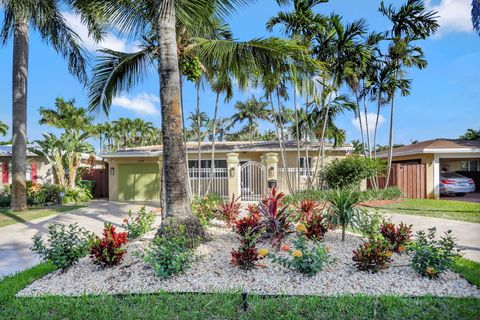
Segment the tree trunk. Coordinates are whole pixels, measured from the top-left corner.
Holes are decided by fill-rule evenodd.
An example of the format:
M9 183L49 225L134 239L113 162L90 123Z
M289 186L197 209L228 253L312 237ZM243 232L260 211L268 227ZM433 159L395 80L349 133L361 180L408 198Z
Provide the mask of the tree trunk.
M386 177L386 180L384 188L388 188L388 186L390 179L392 162L393 152L393 136L394 116L394 106L395 94L392 95L391 106L390 120L389 137L389 152Z
M180 101L180 77L177 54L175 4L175 0L156 0L155 4L158 11L157 26L157 34L159 46L158 61L158 71L160 82L160 93L162 124L164 177L165 181L165 216L174 218L179 223L185 224L187 228L186 232L193 236L206 236L191 210L189 202L186 154L183 144L182 117ZM161 227L158 234L163 234Z
M200 80L199 80L196 85L196 101L197 123L197 145L198 151L197 149L198 169L198 188L197 193L200 197L201 193L202 170L201 165L201 124L200 103Z
M26 178L27 120L27 91L28 69L29 41L29 28L27 19L23 19L14 23L13 58L12 81L12 177L11 208L15 211L21 211L26 210L27 206L26 195Z
M356 112L358 116L359 123L361 135L361 139L363 151L365 157L367 156L366 147L364 137L363 126L361 113L360 108L360 98L359 98L357 90L355 90L356 106Z
M216 96L213 121L212 136L212 146L211 161L211 165L208 185L206 193L208 194L210 191L212 180L215 176L214 169L215 171L215 152L216 132L216 125L218 110L220 92L219 94L217 91Z

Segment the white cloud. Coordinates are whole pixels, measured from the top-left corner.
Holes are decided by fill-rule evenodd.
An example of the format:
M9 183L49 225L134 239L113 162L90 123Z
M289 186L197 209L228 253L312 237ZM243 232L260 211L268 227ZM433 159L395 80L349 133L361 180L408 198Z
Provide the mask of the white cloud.
M101 42L97 42L89 36L88 29L86 25L82 23L80 16L76 14L68 12L63 12L62 14L69 25L78 35L82 41L86 49L93 52L101 48L106 48L117 51L126 52L132 52L136 51L138 47L138 43L129 43L125 40L118 37L111 33L106 33L103 40Z
M426 4L429 9L437 11L439 16L438 21L440 25L440 29L436 36L440 36L447 32L471 32L473 28L471 20L471 0L442 0L437 4L432 4L432 0L427 0Z
M112 105L116 106L133 111L137 114L152 115L159 115L160 113L159 109L156 106L160 101L158 96L143 92L134 97L128 97L127 95L123 94L114 98L112 102Z
M376 117L376 113L367 113L367 118L369 130L372 134L373 132L375 127ZM359 119L357 118L353 118L352 120L352 124L359 130L360 130L360 126ZM364 132L364 134L366 129L365 122L365 114L361 111L361 116L362 124ZM378 127L379 127L385 122L385 118L381 115L379 115L378 123Z

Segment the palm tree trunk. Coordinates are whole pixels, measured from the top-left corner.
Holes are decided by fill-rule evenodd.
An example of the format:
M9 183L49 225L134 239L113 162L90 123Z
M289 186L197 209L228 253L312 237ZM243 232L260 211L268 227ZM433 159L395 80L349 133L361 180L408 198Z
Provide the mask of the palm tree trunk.
M197 189L198 187L197 193L200 197L201 193L201 183L202 179L201 164L201 125L200 104L200 82L198 81L196 85L196 101L197 123L197 145L198 151L197 149L198 169L198 184Z
M174 218L178 222L186 224L188 229L198 226L198 221L193 215L189 203L187 170L186 169L186 153L183 146L182 117L180 101L180 76L178 64L176 33L175 0L156 0L155 4L158 11L157 26L157 36L159 45L158 62L158 71L160 82L160 93L162 124L163 146L163 157L165 184L165 215ZM195 231L200 234L203 229L200 227Z
M26 197L26 166L27 122L27 91L28 69L29 41L29 28L27 19L23 19L14 23L13 58L12 81L12 177L11 208L15 211L21 211L26 210L27 206Z
M355 90L355 94L357 111L356 111L358 115L360 129L361 135L361 139L364 156L366 157L367 155L364 137L363 126L362 122L362 118L360 108L360 101L357 90Z
M373 158L377 160L377 148L376 146L378 126L380 114L381 106L381 92L380 89L377 98L378 99L377 104L377 109L375 125L374 129L373 140ZM378 174L373 181L374 181L374 185L375 189L378 189Z
M301 181L300 176L300 138L299 133L300 135L299 129L299 125L298 120L299 122L298 114L297 99L296 92L296 88L294 85L293 90L294 107L295 117L295 122L297 134L296 140L297 154L297 164L296 168L297 182L297 187L295 191L295 192L299 192L300 190L300 185ZM305 161L309 161L307 157Z
M370 135L368 123L368 113L366 101L366 97L364 95L363 100L364 108L365 126L365 130L366 130L365 134L367 139L367 143L368 155L371 159L371 150L370 139Z
M389 137L389 152L387 168L387 173L386 180L384 188L388 188L389 183L390 179L392 162L393 152L393 136L394 116L394 106L395 94L392 95L391 104L390 120Z
M185 119L185 116L183 98L183 85L182 76L180 73L179 80L180 100L181 110L182 128L183 145L186 159L185 162L185 168L187 172L189 201L191 199L192 193L191 180L189 167L188 162L189 164L187 146ZM163 183L163 196L165 192L164 182ZM164 195L162 201L166 201ZM165 203L162 208L166 207Z
M212 136L212 145L211 162L211 166L208 185L206 193L208 194L210 190L212 181L215 175L214 171L215 169L215 152L216 132L216 125L218 110L220 92L219 94L217 91L216 96L213 121Z

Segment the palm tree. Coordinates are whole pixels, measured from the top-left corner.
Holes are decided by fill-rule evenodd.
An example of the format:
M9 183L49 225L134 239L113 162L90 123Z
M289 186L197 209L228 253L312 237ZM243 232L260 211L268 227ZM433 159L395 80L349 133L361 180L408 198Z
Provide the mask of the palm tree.
M93 117L89 115L87 110L83 108L79 108L75 107L75 100L73 99L66 101L61 97L57 97L55 101L55 107L51 109L43 107L39 107L39 113L41 117L38 124L52 126L56 128L64 129L68 132L79 131L84 131L84 132L92 130Z
M223 15L234 11L236 5L249 4L250 0L186 0L182 1L166 0L151 1L147 0L129 1L103 0L92 0L101 16L108 18L119 28L132 35L143 38L142 50L129 54L106 50L94 70L94 79L91 86L90 101L90 108L101 108L108 113L112 98L121 90L127 90L142 80L146 73L156 62L160 83L160 95L162 119L165 195L165 214L189 225L199 225L190 210L188 198L188 180L186 158L183 142L183 138L180 89L180 75L177 37L180 33L177 28L185 27L191 30L190 34L195 34L194 30L209 26L212 15ZM241 43L228 40L219 40L197 37L187 47L193 62L196 57L207 70L214 70L213 66L224 66L236 79L240 86L244 86L255 68L271 67L275 62L295 58L297 62L308 61L301 46L276 38L254 40Z
M472 12L471 10L472 16L472 21L474 29L480 34L480 0L472 0Z
M4 46L13 34L12 102L12 195L11 206L13 210L25 210L27 206L26 197L27 106L28 61L30 25L39 32L41 38L63 57L68 61L68 70L78 78L82 83L86 83L87 78L86 71L86 63L83 49L80 45L79 37L68 25L61 13L67 7L80 14L82 19L87 24L90 34L98 41L101 37L102 31L101 24L92 10L93 8L88 1L58 0L45 1L23 0L0 0L0 7L4 12L4 16L0 40Z
M468 129L464 134L459 137L459 139L466 140L476 140L480 139L480 130L470 129Z
M389 47L388 58L393 70L393 81L398 82L399 78L403 78L404 68L415 67L421 69L426 68L427 62L424 58L423 51L420 47L413 44L416 40L426 39L439 28L435 11L426 10L423 0L408 0L406 4L402 5L397 11L391 4L387 8L382 1L379 10L384 15L392 22L392 27L388 34L391 43ZM390 146L387 169L387 175L385 187L388 187L390 177L393 151L393 133L394 117L395 93L398 86L394 82L393 89L390 101L391 106L390 113L389 146Z
M0 135L3 136L7 135L8 129L9 129L8 125L4 123L1 120L0 123Z
M255 135L255 130L258 126L258 120L267 120L270 113L267 108L269 102L258 100L253 96L252 97L243 102L244 101L238 101L235 103L234 108L236 111L231 118L232 124L247 122L248 127L250 131L250 142L254 141Z

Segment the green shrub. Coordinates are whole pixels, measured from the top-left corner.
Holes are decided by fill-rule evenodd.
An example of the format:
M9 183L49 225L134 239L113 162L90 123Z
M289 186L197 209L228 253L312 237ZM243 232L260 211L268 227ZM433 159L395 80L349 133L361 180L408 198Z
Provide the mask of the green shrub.
M306 238L303 236L299 236L293 240L293 250L285 245L281 247L282 250L289 253L289 257L278 256L272 255L272 260L289 269L294 270L309 276L313 276L321 270L330 259L327 249L321 245L317 244L312 248L308 248Z
M384 167L383 161L367 158L360 156L354 155L341 159L335 159L326 165L323 171L323 176L329 188L358 188L362 180L373 176L379 173Z
M202 197L200 196L195 196L191 202L191 209L198 219L203 226L207 226L210 225L211 220L215 217L216 211L221 201L221 197L215 194L208 194Z
M370 211L366 209L361 209L359 208L355 217L354 222L354 229L359 232L363 235L370 238L378 234L379 232L380 226L384 220L383 216L378 210L374 210Z
M33 181L27 181L26 185L27 193L27 204L31 206L34 205L38 205L46 203L47 193L46 189L44 189L42 185Z
M360 193L352 189L336 189L331 192L328 199L331 205L332 214L331 218L331 222L337 225L341 225L342 229L342 241L346 240L345 239L345 231L347 226L352 226L357 213L360 209L356 207L360 200Z
M138 238L155 229L153 226L156 218L155 212L146 210L145 206L142 206L136 214L136 216L130 209L128 214L128 218L124 219L122 226L124 228L128 231L128 238L129 240Z
M353 251L353 255L352 259L355 263L356 268L363 271L369 271L375 273L383 269L388 268L391 261L392 251L391 251L389 242L380 235L380 236L370 238L368 242L363 243L358 249Z
M43 241L40 236L37 235L32 238L34 243L30 250L37 254L44 260L42 261L50 262L58 268L65 269L76 263L81 258L87 255L89 251L90 243L93 238L93 234L80 227L76 224L65 225L61 224L52 224L48 226L49 231L46 242Z
M411 264L413 269L422 276L426 276L430 278L436 278L439 274L452 267L454 260L458 255L458 253L455 249L455 242L450 230L445 233L439 240L435 240L436 228L430 228L427 235L424 231L417 232L417 240L410 245L409 250L413 255Z
M329 192L324 190L314 189L310 189L308 190L304 190L297 193L293 195L288 195L284 197L283 202L285 204L295 204L299 203L304 200L312 200L318 202L322 202L327 200Z
M364 202L378 200L395 200L401 198L403 195L402 191L396 186L391 186L393 187L389 187L386 189L369 189L361 192L361 201Z
M10 207L11 201L10 187L6 186L3 191L0 191L0 208L5 207Z
M73 188L69 188L64 191L65 195L63 199L63 203L67 204L70 203L87 202L91 200L93 198L90 192L87 188L80 187L77 187Z
M189 248L189 240L185 233L185 225L177 225L170 220L164 227L164 235L169 234L170 236L156 236L144 255L143 260L152 267L158 277L167 278L183 271L189 266L193 256L193 250Z

